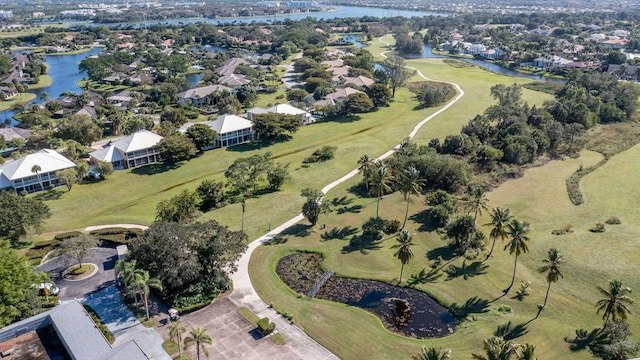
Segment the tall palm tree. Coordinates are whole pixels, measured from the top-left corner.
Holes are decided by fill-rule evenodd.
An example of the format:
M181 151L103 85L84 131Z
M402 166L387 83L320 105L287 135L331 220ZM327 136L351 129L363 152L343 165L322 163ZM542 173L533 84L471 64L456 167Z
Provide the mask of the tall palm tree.
M154 278L150 278L149 271L144 270L137 275L134 281L131 285L132 289L140 291L143 297L146 313L146 319L148 320L150 317L148 303L148 299L150 292L150 288L153 288L162 291L163 289L162 285L160 280Z
M488 200L484 191L482 187L476 186L471 192L465 204L465 209L469 215L473 214L473 226L472 230L470 234L470 242L475 240L477 229L477 217L483 213L481 212L488 210Z
M170 339L176 341L177 345L178 343L179 354L180 358L182 355L182 348L179 346L182 342L182 335L186 330L186 328L182 326L182 322L181 320L177 320L176 322L171 323L168 327Z
M207 344L211 345L213 341L211 337L206 333L206 329L204 329L197 327L193 327L190 331L190 335L184 339L184 348L186 349L195 344L197 352L197 359L200 360L200 352L201 348L207 358L209 355L209 351L203 344Z
M400 284L402 279L403 271L405 265L410 261L413 256L413 253L411 249L412 244L412 237L408 231L404 230L397 234L396 241L397 239L398 244L391 246L394 248L399 249L394 253L394 257L398 258L401 262L401 269L400 278L398 284Z
M485 225L492 225L492 228L490 232L489 236L492 241L492 245L490 250L485 259L485 261L489 259L492 254L497 239L499 239L503 242L508 238L507 227L509 222L514 218L509 209L497 207L492 210L491 215L491 222Z
M374 186L377 190L377 199L376 214L376 218L379 217L379 206L382 195L387 192L391 192L391 187L390 185L393 177L390 171L385 163L381 161L376 161L375 163L374 170L372 176L372 182Z
M563 257L559 250L555 248L548 249L547 258L543 259L543 266L537 270L541 273L545 273L547 279L548 285L545 297L544 302L539 312L545 308L548 298L551 284L557 282L561 278L563 278L563 275L560 270L560 265L564 262Z
M404 221L401 230L405 227L408 216L409 207L411 194L420 194L424 183L424 179L420 179L420 173L415 167L409 167L404 169L398 183L398 189L402 192L405 199L407 203L406 208Z
M358 169L363 172L365 187L367 192L369 192L369 178L371 174L372 170L374 166L374 162L371 159L368 154L363 154L357 162L359 166Z
M505 294L509 292L515 280L517 262L519 255L528 252L527 242L530 238L526 235L529 231L529 224L526 222L522 222L516 219L513 219L508 225L508 236L511 238L503 250L508 250L510 255L515 255L514 266L512 278L510 285L504 290Z
M531 344L524 344L521 348L520 354L519 355L518 360L536 360L535 353L535 346Z
M620 280L609 280L609 289L598 287L599 292L605 297L596 303L596 307L598 308L597 313L604 310L603 319L606 320L610 318L615 321L625 321L630 312L629 305L633 304L634 300L627 295L631 292L631 288L623 286L623 282Z
M519 356L520 345L511 341L506 341L500 337L493 337L485 340L484 341L483 349L486 354L472 354L472 358L478 360L508 360L513 359L514 356Z
M423 346L420 351L412 356L412 360L446 360L450 359L451 355L451 349L446 349L431 347L427 348L426 346Z
M44 190L40 175L41 174L39 174L42 169L41 168L38 164L32 165L31 172L36 174L40 187L41 190Z

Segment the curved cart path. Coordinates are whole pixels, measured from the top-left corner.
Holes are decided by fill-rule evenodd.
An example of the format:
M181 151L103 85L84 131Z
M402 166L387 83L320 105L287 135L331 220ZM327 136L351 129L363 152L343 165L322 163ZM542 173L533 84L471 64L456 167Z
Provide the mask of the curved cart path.
M240 259L238 263L238 270L230 276L234 285L234 290L228 297L235 305L248 307L261 317L270 317L277 325L277 329L286 337L288 346L303 359L339 359L333 354L306 334L297 326L290 324L275 311L268 306L258 295L252 285L249 274L249 261L253 250L289 227L304 219L301 213L291 219L249 244L247 250ZM408 135L409 140L413 138L421 128L429 121L448 109L464 96L464 92L458 84L449 82L457 91L457 96L431 115L419 122ZM333 188L357 175L360 171L357 168L324 187L321 191L325 194ZM399 144L390 150L379 156L376 160L383 160L398 151L401 145ZM416 71L419 76L426 80L431 80L415 68L407 67ZM379 37L380 42L386 42ZM384 58L386 52L381 54Z

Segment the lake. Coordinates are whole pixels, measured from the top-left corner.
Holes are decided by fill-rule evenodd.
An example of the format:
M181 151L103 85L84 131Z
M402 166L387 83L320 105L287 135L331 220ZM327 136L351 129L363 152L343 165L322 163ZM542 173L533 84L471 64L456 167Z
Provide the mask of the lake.
M102 48L92 48L90 51L82 53L69 55L45 55L45 60L49 67L49 75L52 81L51 85L47 87L35 90L30 90L27 92L36 94L36 98L28 104L38 104L44 102L39 96L46 91L51 99L58 98L62 93L71 91L79 94L83 90L76 83L86 77L84 73L80 72L78 66L80 62L89 56L97 54L101 52ZM11 110L7 110L0 113L0 120L11 119L12 121L10 126L14 126L18 123L12 119L16 112Z

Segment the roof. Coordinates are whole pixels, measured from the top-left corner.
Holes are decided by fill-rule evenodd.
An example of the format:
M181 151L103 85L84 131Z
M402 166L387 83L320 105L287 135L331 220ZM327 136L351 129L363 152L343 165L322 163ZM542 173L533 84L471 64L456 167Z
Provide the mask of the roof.
M230 74L220 77L218 80L218 82L223 84L227 84L231 86L238 86L245 85L251 83L251 81L247 79L244 75L236 74Z
M53 150L49 149L44 149L37 152L7 163L1 166L0 167L0 173L9 180L14 180L23 178L35 175L31 170L37 164L41 169L38 173L47 173L75 167L75 163Z
M208 86L193 88L177 94L178 97L187 99L190 98L199 98L197 97L203 98L206 96L215 92L220 92L227 91L229 92L234 91L230 88L222 85L208 85Z
M353 84L357 86L364 87L372 85L375 81L373 79L363 76L359 76L355 77L344 77L344 82Z
M249 120L236 115L228 114L219 117L215 120L210 122L205 123L221 135L223 134L245 129L253 127L253 122Z
M76 301L73 301L57 307L49 315L53 324L57 332L68 351L77 359L95 359L100 358L107 354L111 351L111 347L105 339L103 335L98 331L94 323L80 303Z
M33 131L33 130L22 129L20 128L15 127L11 127L9 128L0 128L0 135L2 136L8 141L18 138L23 139L28 139Z
M357 93L362 93L362 91L348 87L344 88L342 88L336 89L336 91L325 96L325 99L331 99L335 101L336 100L343 98L347 98L349 95Z
M105 162L115 162L119 161L123 159L119 152L118 152L113 144L112 144L92 152L89 155L97 160Z
M246 113L249 113L257 115L261 114L265 114L269 112L266 109L258 107L254 107L254 108L247 110Z
M279 104L267 109L267 112L273 112L281 114L295 115L306 114L307 112L303 110L299 109L288 104Z
M157 145L157 143L161 141L163 137L147 130L141 130L136 132L114 142L111 145L123 152L128 152L151 148Z

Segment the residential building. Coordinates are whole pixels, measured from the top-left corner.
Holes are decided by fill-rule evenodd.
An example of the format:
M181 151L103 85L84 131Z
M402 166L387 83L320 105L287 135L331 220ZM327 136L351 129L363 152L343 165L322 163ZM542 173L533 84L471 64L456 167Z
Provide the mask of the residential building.
M164 137L146 130L140 130L121 139L108 143L101 149L89 153L92 162L99 161L112 163L114 168L118 170L135 167L160 162L161 160L156 146Z
M240 86L247 85L251 83L251 81L247 79L244 75L238 74L231 74L220 77L218 80L219 83L235 89L239 88Z
M8 189L12 188L18 193L26 192L31 193L63 185L57 176L57 172L65 169L74 168L76 164L54 150L48 149L44 149L37 152L15 160L6 163L0 167L0 189ZM33 172L35 166L39 166L39 171Z
M267 109L258 108L254 108L250 110L246 113L248 119L252 120L258 115L266 113L274 113L300 116L302 120L305 125L315 122L315 118L308 112L297 108L291 105L287 104L279 104Z
M16 127L11 127L9 128L0 128L0 136L3 136L6 141L10 141L16 139L20 139L26 141L28 140L33 130L29 130Z
M225 86L215 84L217 85L210 85L202 87L193 88L177 94L178 103L182 105L190 105L200 107L207 103L207 97L212 94L217 93L232 93L233 89Z
M208 126L219 134L219 137L212 146L202 149L207 150L212 148L232 146L252 141L257 138L253 128L253 122L245 118L235 115L227 114L219 117L213 121L208 121L201 123ZM179 130L184 133L189 127L194 125L194 123L187 123Z

